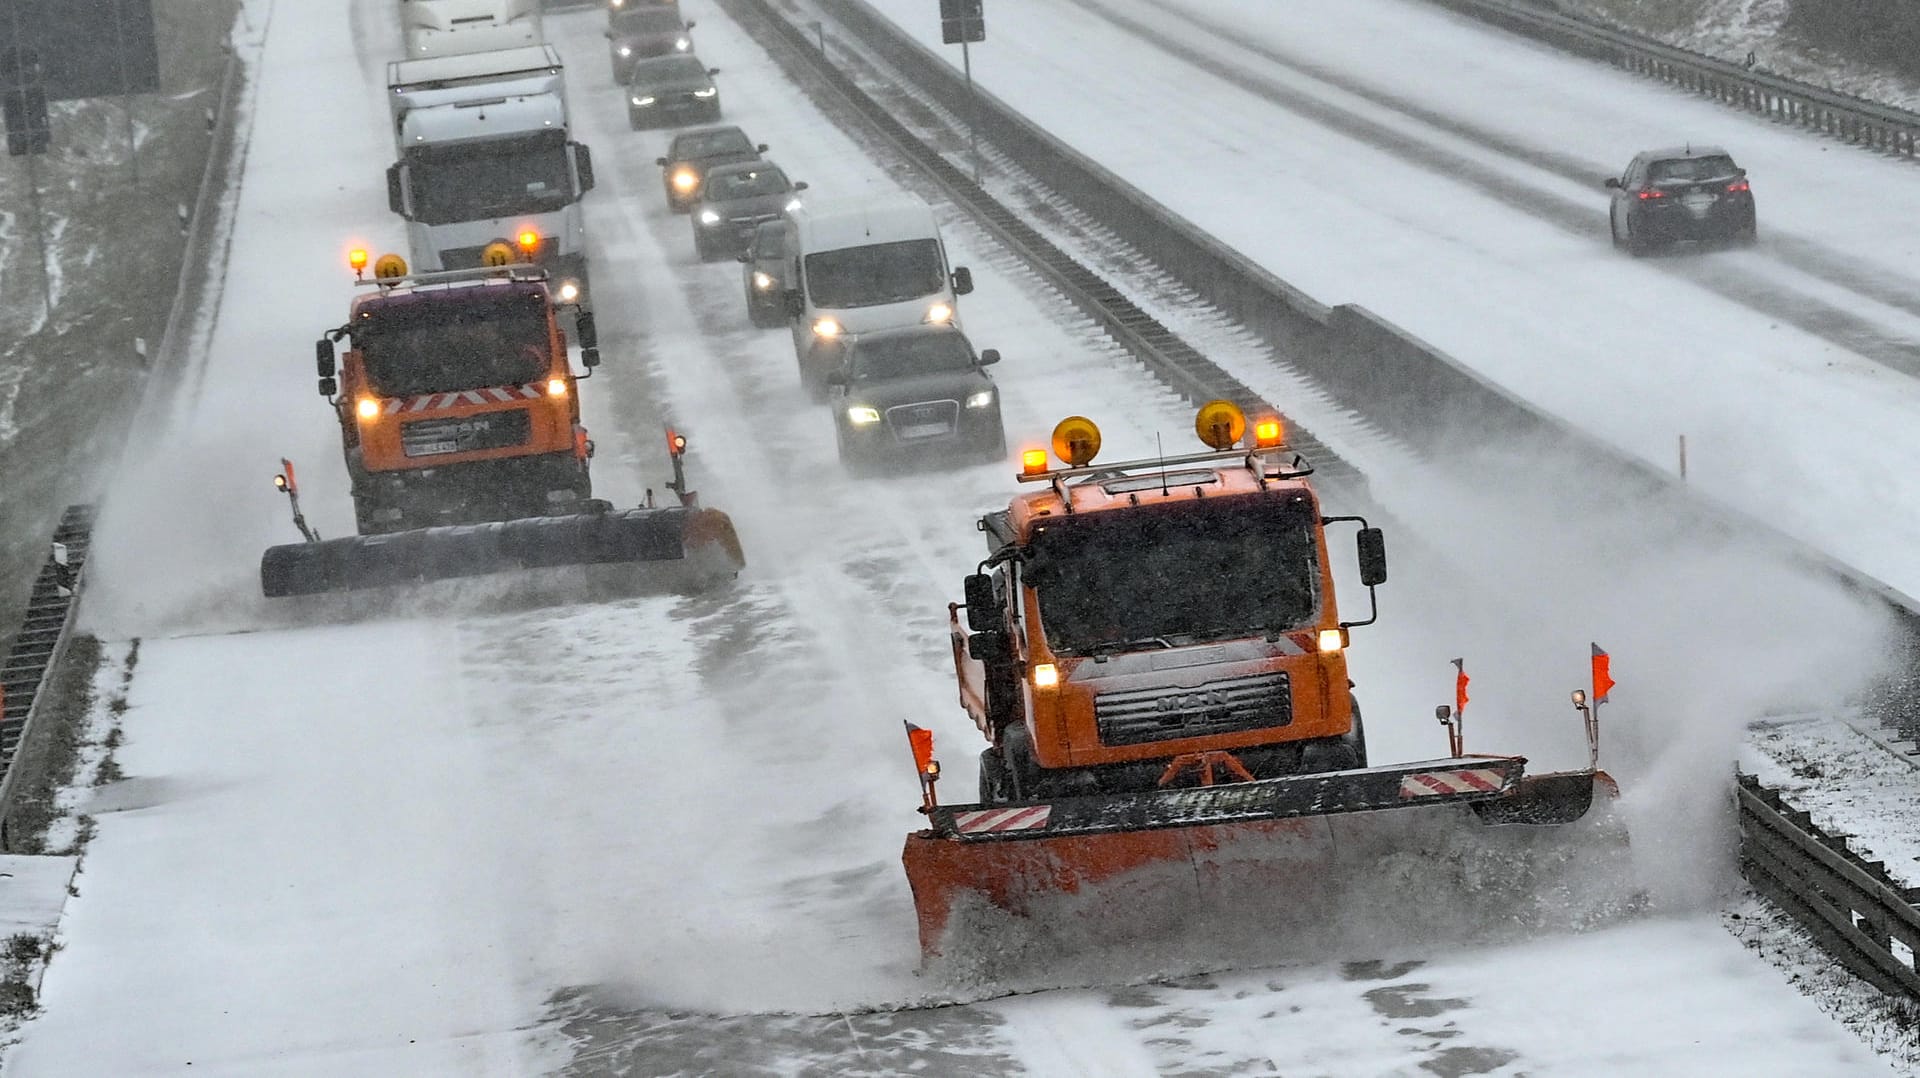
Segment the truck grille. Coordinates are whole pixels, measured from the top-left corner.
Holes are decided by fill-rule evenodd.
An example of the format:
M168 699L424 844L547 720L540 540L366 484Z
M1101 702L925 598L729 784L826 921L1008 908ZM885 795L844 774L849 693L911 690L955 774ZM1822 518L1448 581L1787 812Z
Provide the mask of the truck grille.
M915 403L888 408L886 415L887 422L897 438L903 442L951 435L955 430L959 408L957 401L948 400Z
M401 436L403 453L409 458L460 453L526 444L530 430L530 416L528 410L518 409L453 418L439 418L402 423Z
M1095 717L1100 740L1106 745L1130 745L1285 726L1292 720L1290 682L1287 672L1276 672L1210 681L1191 688L1159 688L1103 692L1095 696Z

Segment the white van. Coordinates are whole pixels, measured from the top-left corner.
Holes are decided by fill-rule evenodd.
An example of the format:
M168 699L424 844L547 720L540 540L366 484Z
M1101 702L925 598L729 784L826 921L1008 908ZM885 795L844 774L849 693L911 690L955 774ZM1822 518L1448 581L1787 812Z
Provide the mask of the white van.
M950 269L932 208L916 198L896 201L819 206L809 203L788 212L789 288L785 295L802 383L816 399L825 399L827 375L839 366L842 338L859 333L925 323L959 324L956 297L972 291L971 272L964 267Z
M544 44L540 0L402 0L400 7L406 58L414 59L480 52Z

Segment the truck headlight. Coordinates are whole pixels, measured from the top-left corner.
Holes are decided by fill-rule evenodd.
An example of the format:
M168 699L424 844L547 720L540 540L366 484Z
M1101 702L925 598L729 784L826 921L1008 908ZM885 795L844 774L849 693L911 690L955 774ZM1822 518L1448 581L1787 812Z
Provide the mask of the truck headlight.
M865 426L879 422L880 414L877 409L867 406L854 406L847 409L847 417L849 422L857 426Z
M631 57L633 49L629 46L623 45L618 47L618 54L623 58Z
M1032 680L1035 688L1051 688L1057 686L1059 679L1057 668L1053 663L1042 663L1034 666L1032 672Z
M773 278L767 273L760 271L755 271L752 276L753 287L758 291L767 291L772 289L775 283Z
M841 326L834 318L820 318L813 323L812 332L817 336L823 338L834 338L839 336L843 330Z
M656 99L652 96L637 96L630 99L634 106L645 107L653 105Z
M717 88L712 86L693 91L693 97L701 99L710 99L717 95Z
M929 306L925 321L929 323L941 324L950 322L953 316L953 310L950 305L942 302L937 302Z
M991 406L995 399L995 390L987 389L973 394L966 399L965 406L969 409L983 409Z
M381 404L378 399L370 397L362 397L357 401L356 410L359 417L364 420L371 420L377 418L381 412Z
M559 287L559 297L562 303L571 303L576 301L580 294L579 286L576 281L566 280Z
M711 209L703 209L698 216L700 223L707 225L713 225L721 222L721 216L715 211Z

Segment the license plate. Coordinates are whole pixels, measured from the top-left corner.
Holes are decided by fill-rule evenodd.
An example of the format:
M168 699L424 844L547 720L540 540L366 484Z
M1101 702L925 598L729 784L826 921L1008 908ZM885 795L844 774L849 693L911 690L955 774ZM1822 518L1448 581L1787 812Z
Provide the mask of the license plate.
M924 423L903 426L898 429L899 436L904 439L916 439L944 435L950 431L947 423Z
M1701 194L1697 193L1683 196L1680 202L1691 211L1697 214L1703 213L1714 205L1717 197L1710 193Z
M460 447L457 441L449 440L411 443L407 448L409 456L434 455L452 453L460 451Z

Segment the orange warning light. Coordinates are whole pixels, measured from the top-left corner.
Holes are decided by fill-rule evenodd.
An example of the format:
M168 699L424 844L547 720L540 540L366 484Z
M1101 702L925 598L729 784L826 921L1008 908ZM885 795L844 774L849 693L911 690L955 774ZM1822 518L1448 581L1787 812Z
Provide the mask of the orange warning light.
M356 248L349 251L349 263L357 277L363 273L369 262L369 253L366 249Z
M1256 446L1262 448L1275 447L1281 445L1283 440L1283 427L1280 421L1276 419L1262 419L1255 424L1255 434Z
M687 447L687 437L670 428L667 433L667 439L670 456L677 458L683 455Z
M1047 464L1047 455L1044 449L1028 449L1023 451L1021 456L1023 474L1033 475L1045 472Z
M539 247L540 237L536 231L526 230L519 233L518 240L519 246L525 251L531 253Z

